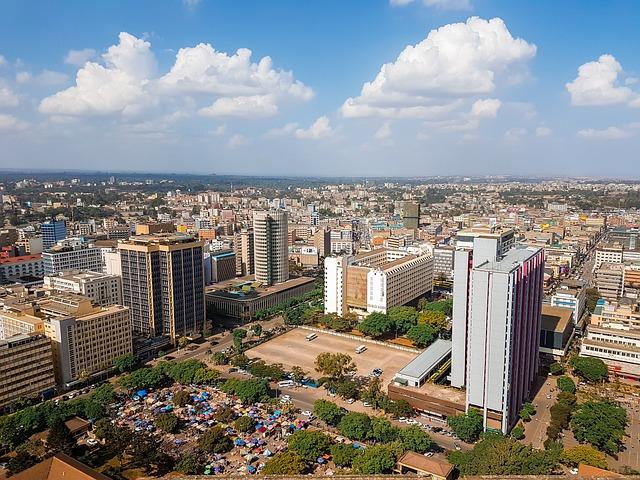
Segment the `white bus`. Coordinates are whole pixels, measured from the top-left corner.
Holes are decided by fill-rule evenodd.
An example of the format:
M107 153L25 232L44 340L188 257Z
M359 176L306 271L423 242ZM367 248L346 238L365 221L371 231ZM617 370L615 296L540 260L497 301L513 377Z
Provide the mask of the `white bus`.
M355 349L355 353L358 354L362 353L367 350L367 347L364 345L360 345Z
M305 337L307 341L311 341L317 338L318 335L315 333L311 333Z
M278 386L281 388L293 387L294 385L294 381L292 380L285 380L278 382Z

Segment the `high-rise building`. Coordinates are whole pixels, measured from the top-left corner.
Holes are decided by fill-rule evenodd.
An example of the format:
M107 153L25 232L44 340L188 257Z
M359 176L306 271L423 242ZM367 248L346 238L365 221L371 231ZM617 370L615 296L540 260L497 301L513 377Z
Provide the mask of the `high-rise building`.
M418 228L419 224L420 214L420 206L418 202L405 201L402 205L402 210L401 214L403 222L404 228Z
M499 254L499 239L476 238L473 251L456 251L455 263L452 362L451 384L456 387L466 387L466 407L482 410L485 429L499 429L505 434L516 424L521 405L529 398L538 368L539 342L541 323L541 313L544 279L544 250L533 247L515 247L503 254Z
M127 240L119 241L118 248L120 252L123 290L123 304L131 308L131 316L134 333L144 336L154 337L168 335L174 341L180 336L187 336L196 334L204 329L205 318L203 246L204 242L196 240L190 235L169 233L153 235L134 236Z
M42 253L42 260L45 275L54 275L64 271L75 270L102 272L104 268L102 252L100 248L79 238L70 238L59 242L55 245Z
M57 242L66 238L67 234L66 225L64 221L56 221L52 220L41 223L41 230L43 245L44 250L51 248Z
M240 232L235 234L234 239L233 246L235 254L236 266L236 276L242 276L251 275L255 273L254 262L254 235L252 230L244 229Z
M254 242L254 263L256 280L271 285L283 282L289 279L288 262L288 216L285 210L271 210L255 212L253 218Z
M0 408L19 398L26 398L38 396L55 387L54 369L51 340L43 334L19 334L0 341L0 373Z

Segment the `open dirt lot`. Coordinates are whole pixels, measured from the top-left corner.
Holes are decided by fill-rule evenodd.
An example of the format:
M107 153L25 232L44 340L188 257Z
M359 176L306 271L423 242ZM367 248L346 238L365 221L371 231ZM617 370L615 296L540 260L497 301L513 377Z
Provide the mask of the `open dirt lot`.
M314 369L314 363L317 355L324 352L345 353L351 356L357 367L357 374L366 376L375 368L383 369L382 381L385 386L391 381L396 372L418 355L416 354L399 350L393 348L350 339L320 332L315 340L307 341L305 337L312 332L297 328L247 351L246 354L251 358L258 357L269 363L280 363L289 368L297 365L301 367L313 377L319 376ZM355 354L355 349L362 344L367 345L367 350L360 354Z

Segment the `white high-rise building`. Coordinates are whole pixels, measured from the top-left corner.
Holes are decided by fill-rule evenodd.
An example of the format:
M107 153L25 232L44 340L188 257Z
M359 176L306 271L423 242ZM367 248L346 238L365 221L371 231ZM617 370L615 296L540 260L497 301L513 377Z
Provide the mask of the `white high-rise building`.
M288 216L286 211L281 210L254 212L253 219L254 245L254 264L256 280L271 285L287 281L289 277L288 264Z
M452 367L451 384L456 387L466 387L466 408L476 408L482 411L485 429L499 429L505 434L516 424L521 406L529 398L538 368L539 343L544 276L544 250L532 247L515 247L500 256L498 239L476 238L473 251L456 251L452 342Z

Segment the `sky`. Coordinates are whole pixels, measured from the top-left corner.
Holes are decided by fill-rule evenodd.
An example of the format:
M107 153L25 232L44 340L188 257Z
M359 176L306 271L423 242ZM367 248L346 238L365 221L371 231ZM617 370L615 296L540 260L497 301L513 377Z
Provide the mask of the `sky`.
M313 176L365 176L514 175L640 178L640 1L526 0L499 0L112 0L108 2L4 0L0 4L0 168Z

